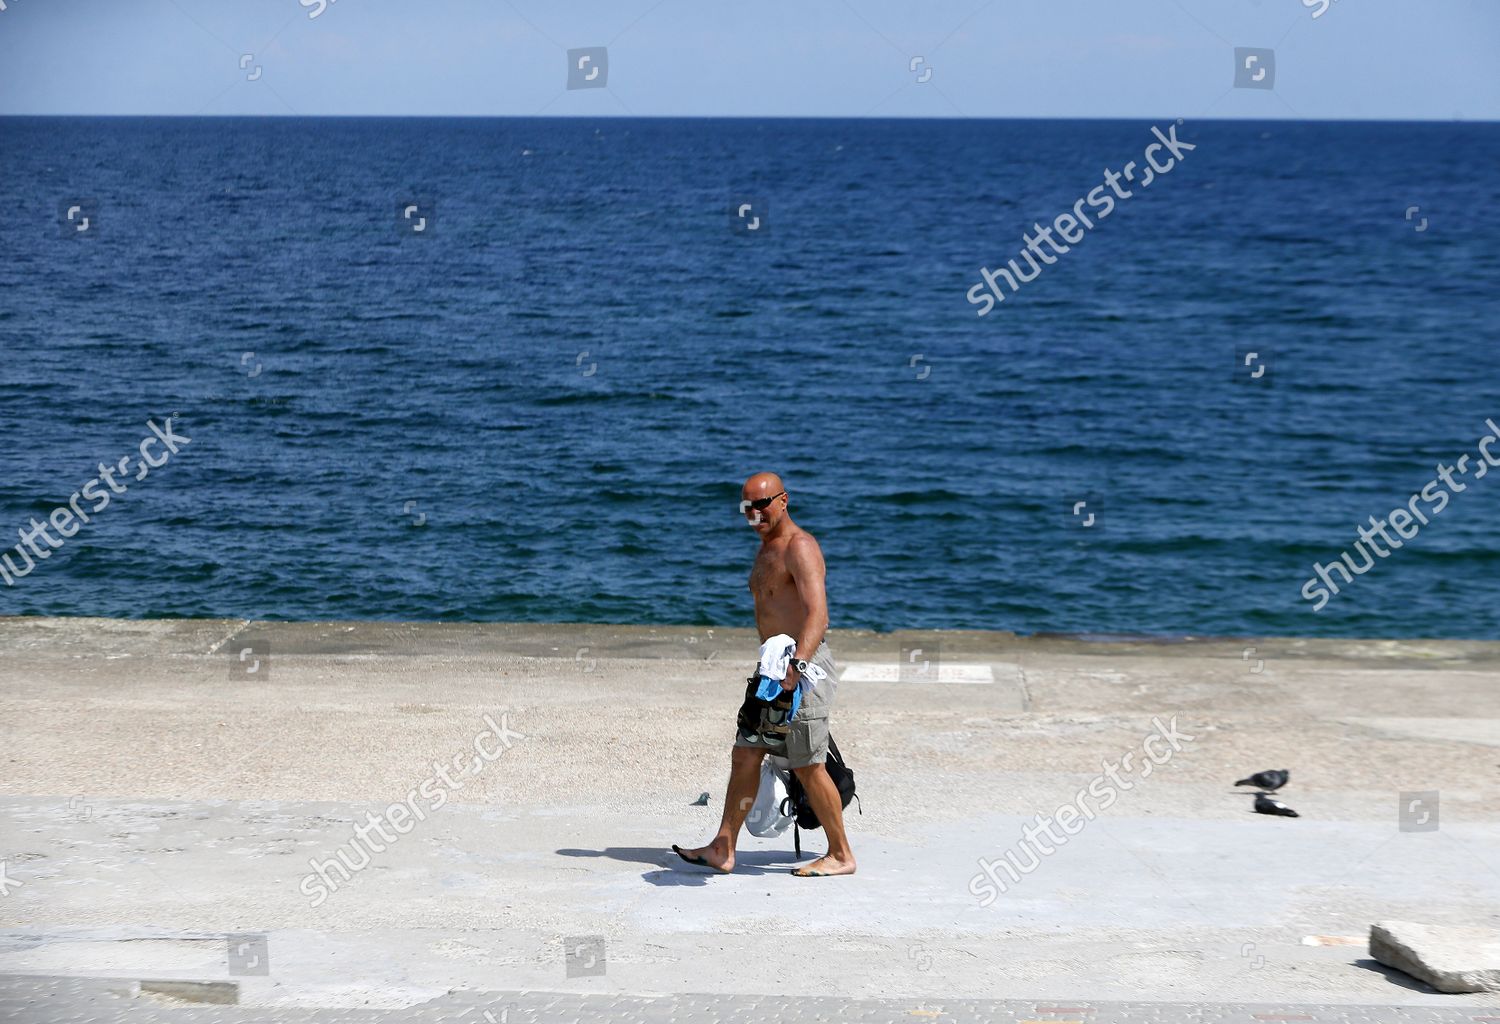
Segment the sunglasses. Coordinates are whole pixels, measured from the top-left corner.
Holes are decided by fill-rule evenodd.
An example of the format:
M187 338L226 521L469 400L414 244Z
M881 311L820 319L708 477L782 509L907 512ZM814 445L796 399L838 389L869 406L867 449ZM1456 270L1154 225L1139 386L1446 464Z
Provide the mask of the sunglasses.
M745 514L751 509L758 511L762 511L769 507L771 503L787 493L783 491L775 495L753 501L749 500L742 500L740 503L740 514Z

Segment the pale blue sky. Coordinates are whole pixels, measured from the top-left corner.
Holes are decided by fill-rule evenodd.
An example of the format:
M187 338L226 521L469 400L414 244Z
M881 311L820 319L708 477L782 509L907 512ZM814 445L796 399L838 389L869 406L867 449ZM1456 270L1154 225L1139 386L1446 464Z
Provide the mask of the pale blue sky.
M316 19L317 0L0 0L0 113L205 114L720 116L1222 117L1500 120L1500 0L1333 0L1317 19L1310 0L777 0L748 4L709 0L332 0ZM566 90L567 48L608 45L608 88ZM1236 45L1275 49L1275 90L1232 89Z

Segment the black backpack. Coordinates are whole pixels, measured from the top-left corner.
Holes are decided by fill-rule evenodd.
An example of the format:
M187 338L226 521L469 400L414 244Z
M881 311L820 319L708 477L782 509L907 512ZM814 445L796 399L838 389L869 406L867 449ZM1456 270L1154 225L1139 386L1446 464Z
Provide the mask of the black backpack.
M794 846L796 855L800 856L800 829L816 830L822 827L795 772L790 772L786 796L783 800L780 809L781 814L794 816ZM847 808L850 802L857 799L854 775L844 761L834 741L830 735L829 749L824 766L840 795L842 808ZM862 804L859 809L862 816Z

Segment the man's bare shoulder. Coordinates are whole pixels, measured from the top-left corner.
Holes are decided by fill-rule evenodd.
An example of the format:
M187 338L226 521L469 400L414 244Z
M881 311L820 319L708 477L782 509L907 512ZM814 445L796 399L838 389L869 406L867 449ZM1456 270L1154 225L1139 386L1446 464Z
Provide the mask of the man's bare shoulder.
M787 547L788 561L806 560L820 562L822 558L820 545L810 532L799 528L798 532L789 540Z

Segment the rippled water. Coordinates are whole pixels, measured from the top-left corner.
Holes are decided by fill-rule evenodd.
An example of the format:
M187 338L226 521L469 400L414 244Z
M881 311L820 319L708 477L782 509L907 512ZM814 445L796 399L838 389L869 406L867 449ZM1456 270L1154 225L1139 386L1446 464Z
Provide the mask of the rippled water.
M169 415L190 442L0 596L0 614L750 623L746 578L756 540L736 514L738 481L761 468L785 475L795 517L823 542L835 627L977 627L1036 631L1500 637L1500 477L1475 481L1419 533L1315 614L1299 593L1315 562L1336 560L1369 515L1385 516L1477 443L1500 410L1500 129L1493 125L1186 123L1178 134L1199 147L984 318L963 297L980 272L1017 255L1033 222L1051 220L1152 142L1148 122L0 119L0 345L6 443L0 447L0 530L45 516ZM756 233L734 231L730 212L743 198L764 218ZM1255 351L1269 378L1241 380L1236 351ZM94 215L85 237L62 238L66 209ZM429 222L421 235L400 231L408 199Z

